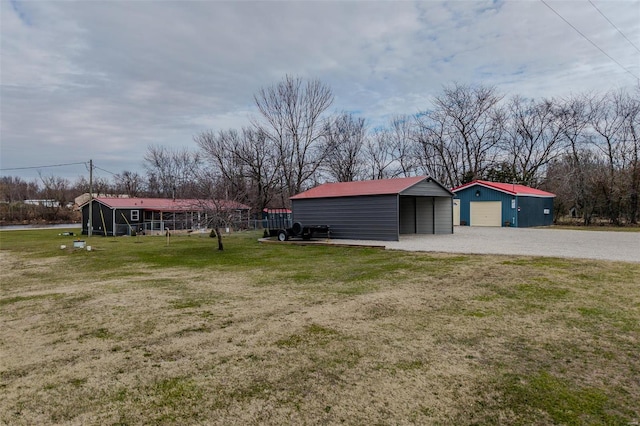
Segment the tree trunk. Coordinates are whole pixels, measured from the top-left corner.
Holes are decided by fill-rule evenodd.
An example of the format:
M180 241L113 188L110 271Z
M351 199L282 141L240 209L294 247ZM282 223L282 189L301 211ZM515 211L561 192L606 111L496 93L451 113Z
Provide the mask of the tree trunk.
M223 251L224 249L223 247L222 236L219 228L216 226L214 229L217 237L218 245L218 249L219 251Z

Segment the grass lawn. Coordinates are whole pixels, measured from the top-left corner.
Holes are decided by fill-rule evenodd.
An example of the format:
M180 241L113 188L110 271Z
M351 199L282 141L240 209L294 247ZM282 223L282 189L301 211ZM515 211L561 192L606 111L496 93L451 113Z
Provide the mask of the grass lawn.
M640 264L528 257L480 256L398 252L375 249L258 244L259 233L241 233L225 237L225 252L216 252L216 242L207 235L173 236L169 245L164 237L89 238L93 251L71 249L74 237L60 236L58 230L0 232L1 297L0 306L0 424L177 424L343 424L539 424L630 424L640 420Z
M538 228L543 229L555 229L568 230L591 231L618 232L640 232L640 226L601 226L593 225L589 226L569 225L550 225L552 226L540 227Z

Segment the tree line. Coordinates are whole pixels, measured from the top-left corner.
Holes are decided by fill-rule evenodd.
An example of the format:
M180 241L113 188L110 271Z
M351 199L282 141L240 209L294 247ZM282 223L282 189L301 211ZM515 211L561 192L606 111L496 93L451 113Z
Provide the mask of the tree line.
M530 99L517 95L507 97L492 86L453 83L443 88L422 110L410 115L393 116L383 125L373 127L355 113L330 111L334 98L331 88L319 80L286 76L279 82L254 93L255 114L242 128L210 130L195 134L192 148L173 149L158 145L149 146L144 157L144 174L126 171L114 176L111 182L97 182L93 191L141 196L230 199L250 205L256 213L267 207L287 207L290 196L322 183L428 175L452 188L476 179L522 184L547 190L557 195L555 206L557 215L573 214L588 225L596 217L602 217L614 224L637 223L640 185L639 139L640 119L640 89L577 94L559 98ZM15 178L2 178L3 199L14 197ZM79 179L74 189L85 188L86 179Z

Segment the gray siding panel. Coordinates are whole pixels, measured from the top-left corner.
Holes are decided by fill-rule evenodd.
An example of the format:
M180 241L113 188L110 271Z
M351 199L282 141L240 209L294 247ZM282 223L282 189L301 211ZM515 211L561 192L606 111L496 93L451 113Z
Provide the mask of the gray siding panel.
M437 183L431 180L425 180L405 190L400 193L401 195L414 196L442 197L451 197L451 193L450 193L445 189Z
M443 198L445 197L438 197L434 198L435 208L435 234L451 234L453 231L452 204L452 197Z
M306 199L292 199L293 220L304 225L329 225L331 230L331 238L342 239L356 239L394 241L398 241L398 197L394 195L386 195L382 196L370 196Z
M416 233L421 234L434 234L433 211L433 198L427 197L417 197L416 199L418 216L416 222Z
M400 207L399 222L400 226L399 230L400 234L411 234L416 233L416 202L415 198L411 197L406 197L400 196Z
M331 230L331 237L338 239L355 239L393 241L399 240L399 234L431 234L435 233L448 234L453 232L452 219L452 194L435 181L425 180L413 186L400 194L317 198L292 199L293 220L304 225L328 225Z

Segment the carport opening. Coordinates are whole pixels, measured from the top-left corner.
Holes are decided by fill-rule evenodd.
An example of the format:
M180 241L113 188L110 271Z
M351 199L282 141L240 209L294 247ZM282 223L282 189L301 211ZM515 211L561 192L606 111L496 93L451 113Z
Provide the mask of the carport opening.
M399 231L400 235L417 234L435 234L435 208L434 197L400 196L399 205Z

